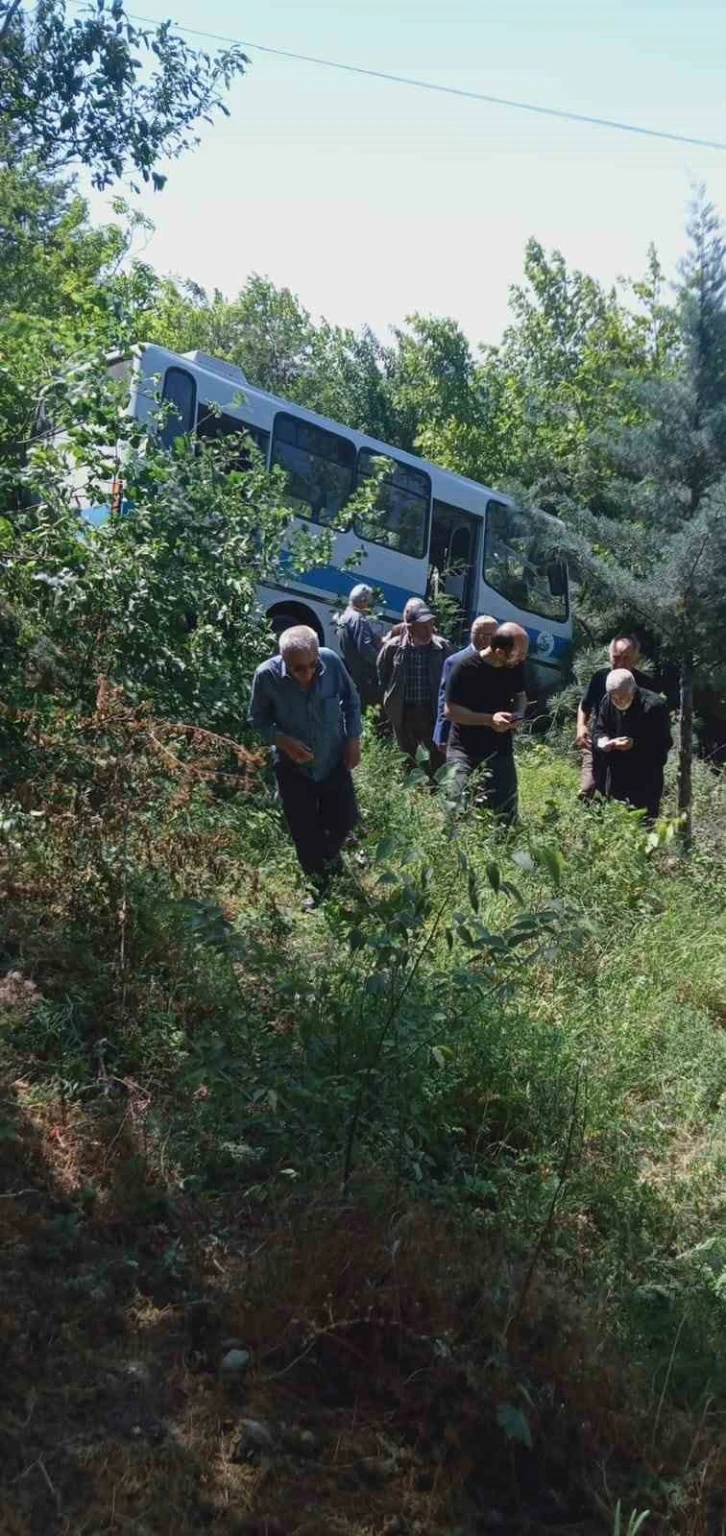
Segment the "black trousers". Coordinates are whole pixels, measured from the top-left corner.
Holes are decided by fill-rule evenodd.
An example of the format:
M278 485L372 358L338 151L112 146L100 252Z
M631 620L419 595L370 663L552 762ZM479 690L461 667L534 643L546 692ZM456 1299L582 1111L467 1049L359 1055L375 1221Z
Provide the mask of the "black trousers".
M398 746L407 759L407 769L412 769L418 766L416 759L417 747L422 746L429 754L429 774L433 775L445 762L445 753L432 741L437 717L431 704L404 704L400 724L394 726L394 734Z
M623 781L613 787L610 783L607 787L607 797L630 804L633 808L646 811L646 823L653 823L658 819L664 788L663 774L653 776L651 780L629 785Z
M345 840L358 821L358 812L352 775L342 760L326 780L314 781L282 760L275 765L277 787L287 823L303 871L310 876L321 876L329 864L337 858Z
M515 760L512 752L496 753L481 762L474 762L462 749L449 746L447 750L447 765L454 768L456 789L460 794L464 792L471 774L478 770L480 777L475 798L492 810L499 820L510 825L516 818L518 806L518 786Z

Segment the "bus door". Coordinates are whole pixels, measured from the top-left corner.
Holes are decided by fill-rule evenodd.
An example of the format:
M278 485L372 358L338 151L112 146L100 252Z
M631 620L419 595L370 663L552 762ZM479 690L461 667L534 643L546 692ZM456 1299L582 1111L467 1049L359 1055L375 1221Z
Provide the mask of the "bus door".
M462 613L462 619L469 623L474 616L474 605L476 600L478 567L477 543L482 520L457 507L434 499L429 559L430 567L429 594L433 596L443 593L455 599Z

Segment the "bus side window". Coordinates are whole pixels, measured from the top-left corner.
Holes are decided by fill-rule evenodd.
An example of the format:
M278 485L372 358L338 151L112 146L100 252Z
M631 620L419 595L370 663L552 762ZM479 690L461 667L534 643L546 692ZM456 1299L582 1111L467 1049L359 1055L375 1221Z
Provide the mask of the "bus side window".
M214 410L208 403L200 402L197 413L196 434L199 439L217 439L236 434L251 439L258 449L266 463L270 434L258 427ZM251 468L251 456L245 445L241 443L239 452L234 466L241 471Z
M567 570L561 562L553 562L537 548L537 530L524 512L490 500L487 505L483 572L484 580L494 591L525 612L564 623L568 616L568 593Z
M174 409L167 409L164 413L164 420L159 433L159 440L164 448L170 448L177 437L191 432L195 424L196 384L192 375L184 369L171 367L166 370L162 393L162 401L171 405Z
M361 449L358 458L359 483L363 482L380 468L384 470L375 504L370 515L359 513L355 523L356 533L369 541L416 558L423 558L427 547L431 484L429 476L423 471L371 449Z
M284 412L279 412L275 417L272 442L271 467L277 465L287 472L288 493L296 515L325 524L335 520L352 493L354 483L356 454L354 445L349 439Z

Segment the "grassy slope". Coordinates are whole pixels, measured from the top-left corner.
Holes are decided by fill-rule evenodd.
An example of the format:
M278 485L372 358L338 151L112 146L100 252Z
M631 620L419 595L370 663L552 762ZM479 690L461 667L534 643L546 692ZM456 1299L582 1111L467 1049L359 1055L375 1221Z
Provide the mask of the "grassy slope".
M455 828L426 794L401 790L389 751L372 744L360 780L371 867L352 869L337 898L311 919L300 916L293 858L266 797L218 799L193 786L172 791L121 723L102 723L72 748L86 764L79 796L63 751L50 752L7 817L0 992L7 1175L0 1210L6 1280L1 1325L9 1403L0 1420L7 1531L278 1531L377 1536L388 1527L443 1534L491 1529L611 1531L617 1506L652 1510L645 1531L706 1531L723 1480L724 1326L721 1277L726 1271L723 1201L726 981L722 786L704 773L699 790L697 855L684 868L669 846L647 855L641 830L618 806L593 814L576 804L573 767L540 745L522 751L523 830L504 844L474 817ZM243 1403L217 1376L225 1340L237 1338L253 1352ZM278 1438L271 1454L240 1451L239 1416L263 1417ZM353 1175L343 1200L339 1180L354 1114ZM541 923L530 938L512 929L523 910ZM282 1423L312 1430L304 1452ZM492 886L513 882L521 900Z

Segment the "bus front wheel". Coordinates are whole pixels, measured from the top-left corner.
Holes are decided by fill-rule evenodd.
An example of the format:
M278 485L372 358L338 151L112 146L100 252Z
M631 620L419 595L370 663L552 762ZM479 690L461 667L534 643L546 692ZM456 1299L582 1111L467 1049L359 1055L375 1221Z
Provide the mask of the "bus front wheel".
M274 634L277 638L285 629L298 625L306 625L313 629L316 634L321 645L325 644L325 638L319 620L314 612L303 605L291 604L284 607L269 609L266 617Z

